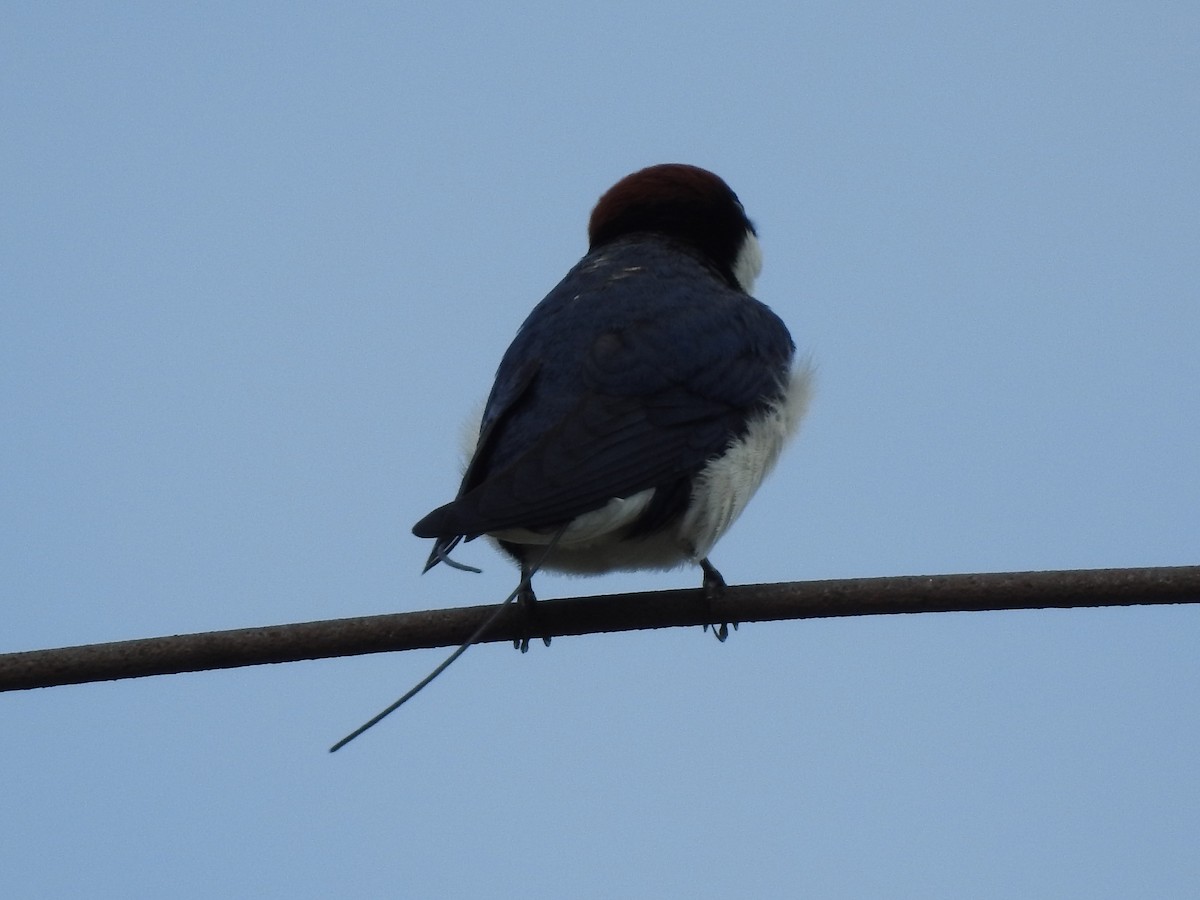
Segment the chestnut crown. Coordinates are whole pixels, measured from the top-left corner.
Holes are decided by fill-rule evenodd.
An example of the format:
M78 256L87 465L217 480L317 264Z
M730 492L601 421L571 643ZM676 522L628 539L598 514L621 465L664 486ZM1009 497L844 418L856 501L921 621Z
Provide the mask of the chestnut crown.
M623 178L601 196L592 213L589 224L589 250L593 251L612 241L636 233L657 233L682 241L695 248L733 285L749 292L758 273L760 262L755 230L737 196L720 177L702 168L684 164L661 164L642 169Z

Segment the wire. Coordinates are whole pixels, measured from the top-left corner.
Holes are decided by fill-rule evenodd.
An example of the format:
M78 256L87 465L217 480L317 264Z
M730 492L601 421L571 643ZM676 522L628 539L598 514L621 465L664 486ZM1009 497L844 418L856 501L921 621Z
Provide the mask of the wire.
M538 602L538 633L553 637L738 621L744 623L827 617L961 611L1014 610L1193 603L1200 602L1200 566L895 577L731 586L710 602L699 589L607 595ZM0 691L5 691L373 653L462 645L493 614L497 621L478 642L509 641L527 636L528 619L511 605L499 610L494 605L436 610L272 626L0 654Z

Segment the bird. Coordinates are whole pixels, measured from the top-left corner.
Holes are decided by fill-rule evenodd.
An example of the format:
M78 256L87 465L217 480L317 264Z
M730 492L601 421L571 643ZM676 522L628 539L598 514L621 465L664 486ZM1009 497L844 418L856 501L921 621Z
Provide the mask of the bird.
M538 569L591 576L614 571L666 570L689 564L700 566L705 597L715 598L726 583L709 558L712 548L743 511L804 417L811 393L812 367L797 361L795 343L780 316L751 295L763 261L757 232L735 192L717 174L693 165L670 163L646 167L619 180L599 198L589 218L587 253L530 312L499 363L455 498L422 517L411 529L417 537L435 540L424 571L439 563L479 571L449 558L458 543L485 536L521 568L520 599L533 610L532 573Z

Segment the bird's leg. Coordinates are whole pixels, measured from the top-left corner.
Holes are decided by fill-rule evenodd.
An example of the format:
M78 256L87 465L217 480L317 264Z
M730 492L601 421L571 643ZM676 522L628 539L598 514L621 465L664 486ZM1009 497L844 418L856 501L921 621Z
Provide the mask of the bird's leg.
M531 584L531 580L534 570L527 563L521 562L521 584L517 596L517 600L524 611L527 625L527 632L525 636L514 640L514 648L523 653L527 652L529 648L529 636L528 632L532 630L532 623L537 619L537 601ZM548 636L541 636L545 646L550 646L552 639Z
M706 557L699 561L703 574L702 587L706 601L711 605L715 600L722 596L727 586L721 574ZM729 623L723 623L718 626L714 624L713 629L714 636L722 643L727 639L729 632ZM737 630L738 622L732 622L733 629ZM704 629L706 632L709 626L705 624Z

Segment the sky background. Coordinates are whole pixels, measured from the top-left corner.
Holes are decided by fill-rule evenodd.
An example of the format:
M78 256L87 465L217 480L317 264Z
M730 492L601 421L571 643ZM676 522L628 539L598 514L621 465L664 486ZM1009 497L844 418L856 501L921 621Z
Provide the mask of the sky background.
M1194 3L638 3L601 4L5 3L0 53L0 652L489 602L512 588L515 571L482 541L457 554L486 573L419 572L429 547L408 529L457 488L459 433L519 323L585 250L586 219L598 195L629 171L669 160L707 166L730 182L759 228L766 261L756 294L780 314L820 374L813 410L773 476L712 557L730 583L959 572L1197 564L1200 553L1200 8ZM868 617L744 626L723 646L696 628L563 639L520 656L501 644L475 648L412 705L333 757L326 747L407 689L445 655L436 650L0 694L0 894L9 897L471 896L582 897L1179 897L1200 894L1200 607ZM698 571L578 579L538 576L541 597L697 586Z

